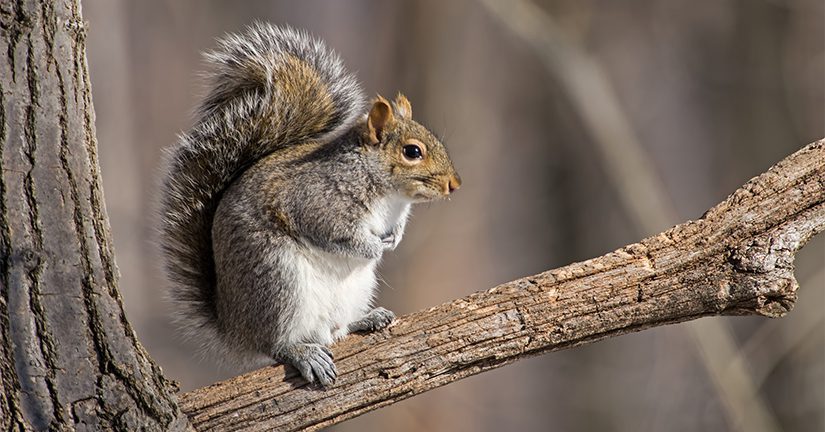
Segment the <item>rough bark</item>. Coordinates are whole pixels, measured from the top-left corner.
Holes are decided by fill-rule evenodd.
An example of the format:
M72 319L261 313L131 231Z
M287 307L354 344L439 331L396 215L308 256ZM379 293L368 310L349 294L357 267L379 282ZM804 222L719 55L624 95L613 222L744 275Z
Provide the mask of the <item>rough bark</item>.
M85 52L85 24L81 18L79 1L17 1L0 2L0 234L0 379L3 389L0 399L0 430L179 430L187 427L186 417L178 409L174 386L165 378L140 345L126 319L117 287L118 277L100 183L92 101Z
M576 346L656 326L716 315L744 315L783 316L793 307L798 286L793 274L793 257L811 236L825 230L825 139L798 151L740 188L698 220L690 221L601 257L521 279L427 310L402 317L382 333L350 337L333 347L339 372L337 384L325 390L305 385L295 372L280 366L266 368L182 395L180 404L197 430L296 430L321 428L480 372L499 367L525 357Z

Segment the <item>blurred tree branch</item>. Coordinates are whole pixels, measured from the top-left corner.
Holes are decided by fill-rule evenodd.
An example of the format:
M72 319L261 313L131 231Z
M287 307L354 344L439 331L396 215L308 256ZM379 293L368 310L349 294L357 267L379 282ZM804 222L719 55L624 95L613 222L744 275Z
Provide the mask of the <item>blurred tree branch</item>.
M717 315L760 315L780 318L794 306L798 285L793 274L795 253L814 235L825 230L825 140L817 141L798 151L740 188L698 220L685 222L662 233L594 259L502 284L498 287L400 318L386 332L349 338L334 347L339 373L338 382L326 391L305 385L294 373L281 366L266 368L182 395L180 403L197 430L292 430L321 428L466 377L534 355L564 349L657 326Z
M479 0L482 5L506 28L525 42L542 62L549 74L558 80L592 138L594 152L630 218L643 234L652 233L678 222L674 204L655 171L655 165L638 138L623 108L608 75L596 57L590 54L583 45L567 35L552 16L536 4L527 0L518 0L506 3L495 0ZM745 361L735 362L737 347L731 327L721 320L691 322L686 328L690 333L702 360L722 401L732 429L756 432L772 432L781 430L775 417L763 399Z

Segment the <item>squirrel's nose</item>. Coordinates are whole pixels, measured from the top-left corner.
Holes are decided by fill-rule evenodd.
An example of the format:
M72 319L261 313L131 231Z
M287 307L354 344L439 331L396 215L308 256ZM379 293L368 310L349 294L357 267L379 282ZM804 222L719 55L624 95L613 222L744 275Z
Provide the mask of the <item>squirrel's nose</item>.
M448 194L460 188L461 184L461 180L458 174L454 174L448 179L445 192Z

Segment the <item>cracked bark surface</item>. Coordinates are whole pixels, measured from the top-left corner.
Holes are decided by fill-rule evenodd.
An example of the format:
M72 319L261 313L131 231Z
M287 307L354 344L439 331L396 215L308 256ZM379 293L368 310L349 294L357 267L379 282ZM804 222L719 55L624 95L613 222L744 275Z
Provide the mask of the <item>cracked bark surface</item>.
M600 257L517 280L430 309L402 317L382 333L350 337L333 347L339 374L336 384L325 390L305 385L293 370L276 365L181 395L181 405L197 430L311 430L321 428L475 374L511 363L525 357L568 348L652 327L716 315L742 315L783 316L794 306L798 286L793 273L794 254L814 235L825 230L825 140L817 141L797 152L750 181L697 220L685 222L666 231Z
M81 17L79 0L51 2L18 0L0 3L0 235L0 381L4 389L0 397L0 430L183 430L188 424L178 408L174 388L142 348L125 317L117 284L118 278L100 180L89 77L85 55L85 25Z

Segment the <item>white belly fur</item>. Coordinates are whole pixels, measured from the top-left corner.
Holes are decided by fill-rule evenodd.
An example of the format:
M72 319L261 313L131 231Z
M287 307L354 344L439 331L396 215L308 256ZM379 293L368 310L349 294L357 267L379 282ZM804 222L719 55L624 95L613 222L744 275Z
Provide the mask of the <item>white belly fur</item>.
M376 283L375 269L379 260L372 260L332 254L310 246L293 255L293 261L289 267L294 271L292 279L298 289L296 315L290 322L292 328L287 330L286 334L290 335L289 343L309 342L314 343L329 344L346 335L348 324L364 317L371 308L375 293ZM398 196L390 196L376 202L365 220L364 229L374 235L381 235L390 231L399 223L404 224L409 213L410 201ZM400 241L400 231L396 240Z

